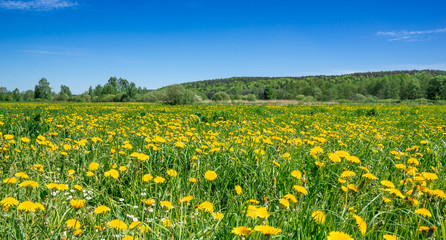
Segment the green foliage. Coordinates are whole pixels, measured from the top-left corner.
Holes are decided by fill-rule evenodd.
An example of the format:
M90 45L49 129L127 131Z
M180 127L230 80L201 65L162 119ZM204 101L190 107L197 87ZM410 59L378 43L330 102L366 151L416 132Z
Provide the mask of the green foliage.
M253 94L249 94L248 96L247 94L246 100L249 101L256 101L257 99L255 95Z
M35 99L50 100L52 100L51 91L51 87L50 89L49 83L46 78L41 78L38 83L39 84L35 86L35 92L34 90L35 95Z
M166 88L166 92L164 101L168 104L173 105L190 104L196 101L196 95L190 90L185 89L184 86L178 84L174 84L167 87Z
M299 101L305 98L305 95L300 94L296 96L295 99Z
M212 100L215 101L226 101L230 100L230 99L229 95L225 92L219 92L215 93L212 97Z

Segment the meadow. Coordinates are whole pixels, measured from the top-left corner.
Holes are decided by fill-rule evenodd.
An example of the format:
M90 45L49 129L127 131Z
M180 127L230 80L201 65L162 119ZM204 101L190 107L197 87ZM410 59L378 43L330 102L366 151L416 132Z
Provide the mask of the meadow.
M298 105L264 106L241 105L237 106L201 105L173 106L139 103L0 103L0 239L326 239L331 240L354 239L446 239L446 168L446 110L444 106L402 105Z

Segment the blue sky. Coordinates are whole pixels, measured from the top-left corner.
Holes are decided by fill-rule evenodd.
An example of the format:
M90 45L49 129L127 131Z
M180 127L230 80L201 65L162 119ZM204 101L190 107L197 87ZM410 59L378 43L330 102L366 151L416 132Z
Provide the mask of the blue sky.
M236 76L296 76L320 74L342 74L355 72L389 70L434 69L446 70L446 1L331 1L303 0L247 1L183 0L174 1L166 0L129 1L99 0L0 0L0 85L10 90L17 88L22 91L33 88L40 78L46 77L54 91L58 92L61 84L65 84L75 93L83 93L89 86L104 85L110 76L124 77L138 86L154 89L175 83Z

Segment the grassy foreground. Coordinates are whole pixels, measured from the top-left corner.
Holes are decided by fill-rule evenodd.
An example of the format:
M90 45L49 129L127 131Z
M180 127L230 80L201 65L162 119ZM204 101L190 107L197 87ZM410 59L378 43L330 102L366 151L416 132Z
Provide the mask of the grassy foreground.
M446 239L446 174L445 170L446 148L446 112L444 106L351 106L347 105L289 106L169 106L154 104L141 104L0 103L0 204L1 210L0 239L281 239Z

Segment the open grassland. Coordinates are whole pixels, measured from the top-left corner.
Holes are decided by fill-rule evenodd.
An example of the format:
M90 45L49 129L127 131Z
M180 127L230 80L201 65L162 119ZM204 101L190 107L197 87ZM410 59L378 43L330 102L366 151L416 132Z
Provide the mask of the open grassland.
M1 210L0 239L266 239L409 239L446 239L446 168L446 112L444 106L350 106L346 105L292 106L169 106L153 104L71 104L39 103L28 104L0 103L0 204Z

